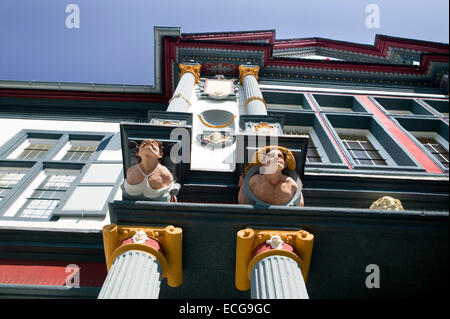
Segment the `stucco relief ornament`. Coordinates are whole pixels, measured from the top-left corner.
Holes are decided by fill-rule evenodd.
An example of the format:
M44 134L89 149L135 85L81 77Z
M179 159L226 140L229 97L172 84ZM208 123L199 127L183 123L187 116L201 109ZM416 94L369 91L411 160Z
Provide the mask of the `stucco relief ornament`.
M199 84L198 89L199 97L204 98L216 100L233 100L237 98L237 93L239 89L236 81L229 79L225 79L224 75L216 75L213 79L201 78Z
M403 211L404 209L400 201L400 200L394 198L389 196L383 196L374 202L370 207L370 209L375 210L388 210Z
M270 245L272 249L282 249L283 243L284 243L280 236L278 235L275 235L271 236L270 240L267 240L266 243Z
M279 130L279 126L277 123L271 124L265 122L257 123L250 122L249 124L251 132L254 133L263 135L267 135L278 134Z
M210 93L211 96L220 97L224 96L227 94L223 91L218 90Z
M213 148L213 149L219 147L224 147L233 144L235 140L235 136L229 135L219 131L216 131L211 133L205 132L204 133L199 135L199 140L202 146L205 146Z
M185 123L181 122L183 121L177 120L170 120L160 119L154 118L153 120L152 118L149 124L156 125L174 125L179 126Z
M135 235L132 237L133 243L140 244L144 244L149 238L143 230L139 230L141 231L137 231Z
M211 143L216 143L214 144L221 143L227 141L226 136L225 136L219 132L215 132L209 135L205 136L205 140Z

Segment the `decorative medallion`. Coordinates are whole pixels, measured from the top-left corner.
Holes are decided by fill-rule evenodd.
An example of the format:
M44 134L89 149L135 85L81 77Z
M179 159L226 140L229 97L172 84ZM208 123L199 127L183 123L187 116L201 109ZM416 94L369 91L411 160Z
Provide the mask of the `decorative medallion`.
M171 125L178 126L185 125L187 121L181 120L164 119L158 118L152 118L149 123L149 124L156 125Z
M230 132L222 131L204 131L203 133L198 136L199 142L200 142L202 146L213 148L223 148L232 145L235 141L236 137L231 135Z
M142 244L146 242L149 238L145 232L146 231L140 230L136 232L136 233L132 238L132 242L138 244Z
M261 122L257 123L253 122L247 122L246 125L247 126L246 131L250 133L264 135L277 135L281 133L281 128L279 123L273 123Z
M272 235L270 239L265 242L270 245L272 249L282 249L284 241L283 241L279 235Z
M199 97L204 98L218 100L223 100L236 99L238 95L239 88L238 84L236 80L228 80L222 75L217 75L212 79L208 79L202 78L199 82Z

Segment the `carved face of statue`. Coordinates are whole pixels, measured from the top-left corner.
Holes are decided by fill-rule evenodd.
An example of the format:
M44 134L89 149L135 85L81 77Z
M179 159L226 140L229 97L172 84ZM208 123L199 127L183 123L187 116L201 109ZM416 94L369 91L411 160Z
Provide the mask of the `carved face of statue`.
M282 170L286 168L287 164L285 160L285 157L283 153L277 149L273 149L266 153L261 161L262 166L264 167L268 167L272 168L272 170L276 168Z
M162 150L162 143L152 139L153 140L144 140L140 145L138 148L137 153L138 158L149 157L155 157L159 159L162 158L163 153Z

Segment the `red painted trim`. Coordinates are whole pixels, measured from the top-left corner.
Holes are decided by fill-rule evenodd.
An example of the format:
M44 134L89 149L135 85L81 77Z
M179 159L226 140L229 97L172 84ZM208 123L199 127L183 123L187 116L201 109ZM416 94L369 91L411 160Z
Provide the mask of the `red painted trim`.
M403 73L421 76L425 75L429 68L429 64L435 61L428 60L418 68L414 66L394 65L368 64L356 64L349 62L338 62L330 60L306 61L297 61L273 59L267 63L266 67L269 66L279 66L300 67L304 67L318 70L331 71L365 71L383 73L397 73L395 74ZM427 79L419 79L424 81Z
M152 238L148 238L143 245L146 245L153 248L158 251L162 253L164 253L163 250L163 248L160 243L156 240ZM128 238L124 240L123 240L120 245L121 246L129 244L133 244L133 238Z
M319 69L326 68L327 70L346 71L367 71L385 73L402 73L411 74L419 76L425 75L429 68L431 62L448 62L448 55L444 54L440 55L432 54L430 55L424 54L423 61L419 67L415 66L397 65L369 64L357 64L350 62L320 60L314 61L290 60L288 61L282 58L273 58L271 55L271 45L251 44L241 44L209 43L206 41L199 41L197 42L192 42L180 43L176 46L186 48L207 48L229 50L241 50L264 51L264 57L263 66L279 66L302 67L308 67L314 69ZM329 46L334 48L336 46Z
M61 262L57 261L42 261L20 260L0 260L0 284L36 285L65 286L67 280L71 278L75 272L79 272L80 287L101 287L107 275L106 265L103 263L94 263L74 261ZM73 269L66 272L66 267L70 264L75 264L79 267L78 271Z
M378 56L385 56L389 48L392 47L406 49L411 49L424 52L435 53L448 54L449 48L448 44L433 43L424 41L407 39L396 38L385 36L377 36L374 45L368 45L321 38L295 39L289 40L279 40L274 42L274 49L299 48L313 46L338 49L350 52L368 54Z
M271 58L271 49L272 49L270 44L252 43L237 44L231 43L232 44L222 43L210 43L202 41L192 42L179 43L176 47L185 48L195 48L193 49L202 48L216 49L229 50L239 50L261 52L261 50L264 54L264 58L263 65L267 64Z
M360 96L355 96L367 109L370 112L380 121L384 128L388 130L393 138L403 146L419 163L427 172L432 173L442 173L442 170L420 149L399 127L385 114L381 110L376 104L371 101L367 95L358 95Z
M228 41L237 41L235 42L244 41L267 40L271 43L273 43L275 39L275 31L268 31L266 32L252 32L236 33L230 32L211 34L182 34L183 39L205 40Z
M263 52L264 56L263 66L274 66L305 67L319 70L324 68L328 70L345 71L368 71L384 73L409 74L420 76L426 75L432 63L437 62L448 63L448 45L405 39L400 39L384 36L377 36L375 46L355 44L319 38L274 41L275 34L272 30L263 32L233 33L194 35L188 35L180 37L164 37L162 60L163 73L162 94L148 94L118 93L46 90L38 89L0 89L0 96L6 97L78 100L131 102L168 102L172 94L175 70L178 66L173 64L177 61L177 48L203 48L233 50L247 50ZM412 66L368 64L358 64L346 62L326 61L293 61L271 57L272 49L281 48L309 46L318 45L334 48L340 48L356 52L380 55L386 54L388 47L410 48L427 52L423 56L420 67ZM253 43L215 43L207 40L219 40L233 41L237 40L266 39L273 41L269 44ZM191 42L183 42L184 38Z
M342 159L343 158L349 169L353 169L352 165L350 163L347 159L344 153L339 144L336 140L334 136L329 129L324 120L322 117L322 115L318 110L315 104L308 93L304 92L306 93L304 93L309 102L312 106L317 116L321 122L323 127L325 128L329 136L341 154Z
M251 259L258 255L262 253L273 249L270 244L268 244L264 242L257 246L253 252L251 258L249 259ZM283 243L281 249L284 250L291 252L295 254L296 254L296 252L293 246L289 244L285 243Z

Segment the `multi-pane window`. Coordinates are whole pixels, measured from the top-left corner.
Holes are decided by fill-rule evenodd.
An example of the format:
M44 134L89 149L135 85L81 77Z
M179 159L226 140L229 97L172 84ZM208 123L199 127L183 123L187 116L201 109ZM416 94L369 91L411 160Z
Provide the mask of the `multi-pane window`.
M7 194L25 175L26 171L25 169L5 167L1 167L3 168L0 168L0 202Z
M412 132L416 138L432 155L436 160L440 162L443 167L449 169L449 158L448 143L441 137L437 133L431 132Z
M356 164L365 165L369 165L373 166L378 165L387 165L386 161L381 155L378 149L377 150L365 135L353 134L346 134L342 133L338 135L345 147L352 157Z
M449 137L449 131L448 124L440 118L417 118L395 117L395 121L406 131L409 136L430 159L434 161L439 168L445 170L449 170L449 161L448 157L449 143L448 139Z
M301 127L294 127L290 128L286 126L284 131L286 135L308 135L309 139L307 150L306 161L306 163L318 163L322 162L322 156L319 154L318 149L309 133L309 129L301 129Z
M89 158L94 152L96 150L99 143L95 141L90 141L86 142L82 141L72 141L70 147L62 159L64 161L81 161L88 160Z
M58 140L51 139L47 139L29 138L9 157L24 160L37 160L43 158L47 153L55 144Z
M367 115L347 114L335 114L327 113L325 119L329 124L336 141L340 146L343 155L347 157L348 163L356 169L363 169L374 170L372 169L393 170L403 169L412 170L421 170L416 161L407 153L405 149L375 117Z
M16 215L17 217L43 219L48 219L52 212L58 205L60 201L64 196L67 190L75 179L77 177L78 171L68 172L62 172L46 170L44 179L33 191L29 197L27 197L25 203Z
M449 167L449 153L447 149L446 149L438 142L433 138L427 137L418 137L418 139L443 166L447 168Z
M108 133L72 132L58 132L31 130L22 130L7 143L0 148L0 218L44 220L55 220L65 203L71 199L72 195L79 185L82 178L81 174L90 170L98 156L98 151L106 144ZM88 195L105 204L105 184L91 183ZM106 184L110 192L106 195L106 199L117 185L111 182ZM118 181L117 169L113 172L105 172ZM104 206L98 215L106 213ZM84 199L78 202L83 203Z

